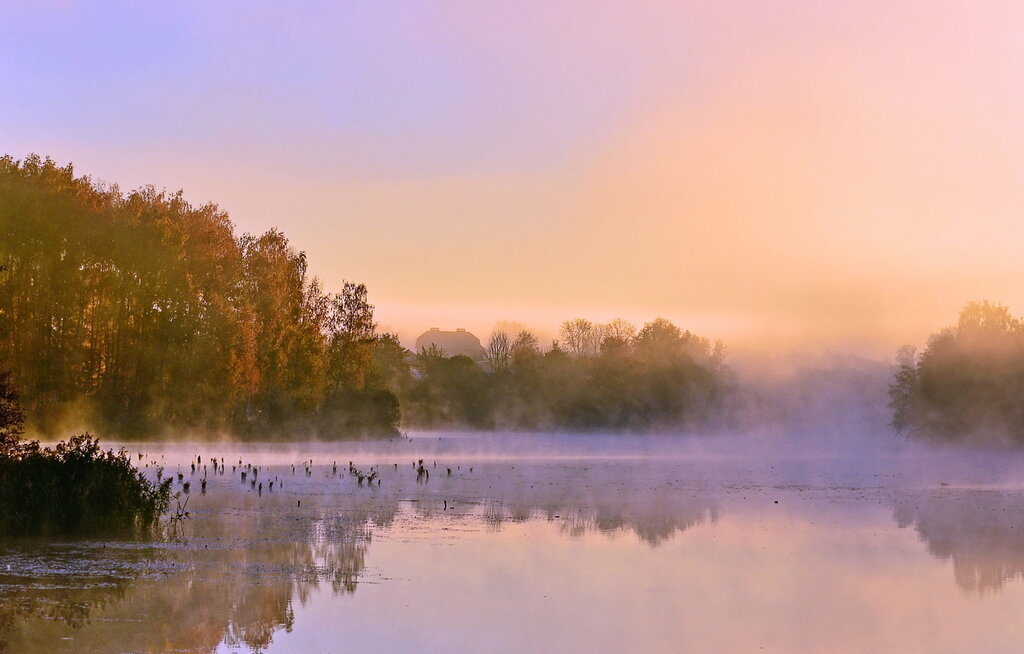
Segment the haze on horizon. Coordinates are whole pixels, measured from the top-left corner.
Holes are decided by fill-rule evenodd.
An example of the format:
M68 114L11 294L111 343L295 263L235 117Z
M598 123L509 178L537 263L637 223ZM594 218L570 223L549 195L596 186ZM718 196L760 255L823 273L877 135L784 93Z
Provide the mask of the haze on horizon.
M483 338L498 320L515 320L552 335L560 321L581 315L601 322L619 315L640 323L660 315L742 352L809 346L889 355L902 342L920 343L971 299L988 299L1024 309L1022 238L1024 143L1024 7L1012 2L794 3L727 2L505 3L310 3L299 12L281 3L84 3L71 1L0 4L0 78L7 93L0 107L2 150L19 158L34 151L126 188L147 184L184 189L191 202L217 201L243 231L281 227L330 289L349 279L367 283L380 323L410 339L429 326L469 328Z

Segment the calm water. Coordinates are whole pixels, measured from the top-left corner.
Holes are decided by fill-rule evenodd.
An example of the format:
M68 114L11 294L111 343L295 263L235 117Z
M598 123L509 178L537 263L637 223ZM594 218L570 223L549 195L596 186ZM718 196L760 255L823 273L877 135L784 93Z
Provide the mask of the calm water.
M145 446L146 473L156 476L154 462L192 482L187 507L192 517L173 533L150 541L7 542L0 545L0 636L9 652L739 652L1020 652L1024 644L1024 460L1017 456L890 452L858 457L744 454L736 443L576 437L490 437L422 435L407 442L290 446L186 445ZM188 465L195 455L227 458L224 476L209 471L206 494ZM368 489L347 472L349 459L362 471L376 464L382 484ZM238 460L258 466L263 492L239 480ZM412 463L422 456L431 475L418 483Z

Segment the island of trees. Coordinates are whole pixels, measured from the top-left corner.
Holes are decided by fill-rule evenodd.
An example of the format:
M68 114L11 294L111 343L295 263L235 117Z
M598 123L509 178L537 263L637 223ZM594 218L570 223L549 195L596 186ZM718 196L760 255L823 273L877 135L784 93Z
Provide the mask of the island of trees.
M564 322L556 340L544 345L529 330L495 331L485 343L483 358L449 354L433 346L410 353L394 334L378 333L366 286L348 281L330 293L308 272L307 259L275 228L261 235L237 234L227 214L211 203L194 207L181 195L147 187L126 193L34 155L21 160L0 157L0 368L4 383L19 393L28 431L49 436L87 428L117 438L226 434L245 438L344 437L398 434L400 427L532 430L598 430L651 431L707 428L735 411L736 385L725 362L725 348L659 318L638 328L621 319L600 325L581 318ZM999 304L968 303L954 326L933 335L920 355L910 346L902 348L889 394L894 428L913 437L950 441L995 440L1024 445L1024 323Z
M914 437L951 442L1024 445L1024 324L1004 306L987 302L971 302L963 309L956 324L931 336L925 348L919 355L912 346L905 346L898 352L895 378L890 390L890 406L893 412L893 427Z

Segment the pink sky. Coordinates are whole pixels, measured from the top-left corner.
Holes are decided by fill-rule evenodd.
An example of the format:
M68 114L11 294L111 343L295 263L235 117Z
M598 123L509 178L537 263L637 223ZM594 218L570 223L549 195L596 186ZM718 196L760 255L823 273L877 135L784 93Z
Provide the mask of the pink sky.
M185 3L144 9L134 3L25 5L0 2L0 73L7 102L0 104L3 150L17 156L36 151L128 188L147 183L183 189L194 202L217 201L244 231L282 227L330 289L347 278L367 282L382 324L410 339L429 326L469 328L484 336L498 320L519 320L548 335L567 317L666 319L729 343L735 351L782 350L800 345L886 355L905 340L920 343L970 299L991 299L1024 313L1024 219L1024 126L1024 8L1017 3L635 2L612 3L523 1L514 3L415 2L366 6Z

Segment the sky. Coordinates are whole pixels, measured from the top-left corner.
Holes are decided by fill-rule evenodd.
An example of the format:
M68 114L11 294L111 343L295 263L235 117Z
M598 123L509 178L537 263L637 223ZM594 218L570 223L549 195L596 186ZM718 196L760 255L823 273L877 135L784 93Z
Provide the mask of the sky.
M243 232L282 228L329 290L351 280L367 283L380 325L411 341L427 327L465 327L484 337L497 321L518 321L551 338L561 320L580 316L603 322L619 315L638 323L660 316L747 353L813 349L888 357L904 342L922 344L969 300L992 299L1024 314L1024 120L1024 4L1016 2L905 2L570 0L355 2L99 2L0 2L0 151L18 158L36 152L128 190L146 184L183 191L192 203L217 202Z

